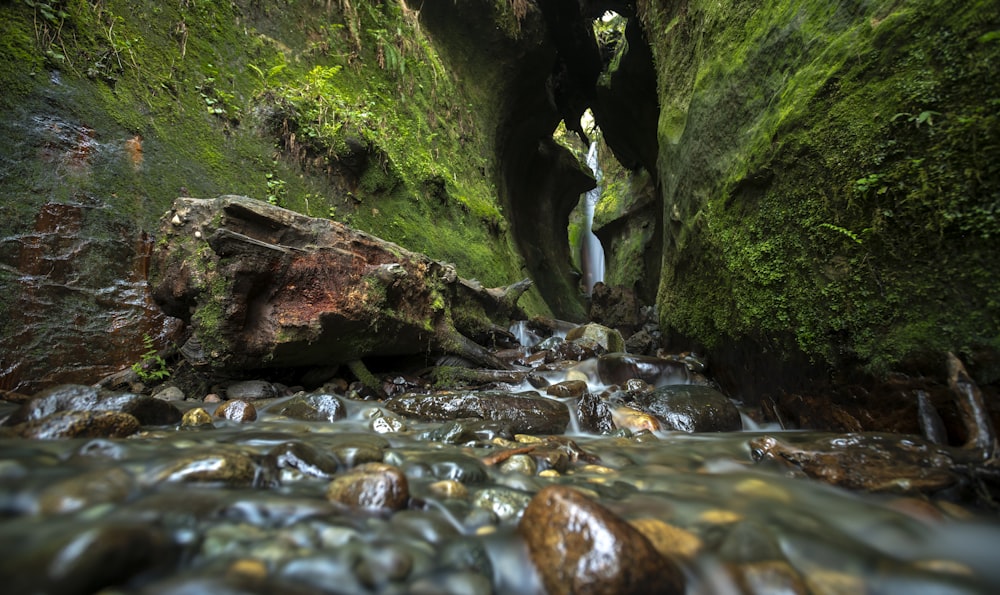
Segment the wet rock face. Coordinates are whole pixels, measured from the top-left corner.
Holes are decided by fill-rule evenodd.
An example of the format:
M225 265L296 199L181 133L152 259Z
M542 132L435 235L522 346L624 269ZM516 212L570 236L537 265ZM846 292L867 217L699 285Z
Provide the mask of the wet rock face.
M671 560L662 556L644 535L608 510L587 498L577 490L561 486L550 486L537 493L528 505L517 528L527 543L532 562L550 595L577 593L604 594L658 593L683 594L685 587L683 573Z
M390 399L385 404L387 408L401 415L431 420L452 420L466 418L489 420L509 424L514 433L563 433L569 422L569 412L564 404L539 396L535 393L515 393L483 391L467 393L441 393L426 395L408 394Z
M44 203L36 215L33 228L23 233L0 239L0 264L17 273L6 277L9 312L16 312L3 327L4 363L0 368L0 386L29 393L53 384L91 381L117 371L137 361L143 350L142 335L148 335L158 343L177 330L176 321L163 315L149 297L145 272L153 242L137 230L106 221L101 223L111 229L95 230L90 228L103 206L95 199L76 203ZM69 125L65 121L51 124L53 131ZM86 130L71 132L74 137L86 137ZM83 162L90 160L81 152Z

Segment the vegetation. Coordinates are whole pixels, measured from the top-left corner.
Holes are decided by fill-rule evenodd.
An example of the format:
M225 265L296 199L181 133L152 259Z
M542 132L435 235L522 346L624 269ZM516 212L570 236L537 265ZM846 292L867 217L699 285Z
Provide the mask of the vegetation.
M990 3L935 0L857 3L784 0L762 10L756 2L689 2L683 15L654 2L639 2L646 28L653 33L661 96L660 162L665 218L678 214L667 230L667 258L659 294L664 324L713 346L726 339L764 336L782 350L797 349L830 362L858 361L878 372L925 353L960 352L973 362L981 349L1000 349L1000 301L989 271L997 271L1000 194L1000 90L996 85L1000 52L998 15Z
M159 354L152 338L148 334L143 336L143 343L146 351L142 354L141 359L133 364L131 368L143 382L156 382L161 381L169 377L170 373L167 367L166 362Z

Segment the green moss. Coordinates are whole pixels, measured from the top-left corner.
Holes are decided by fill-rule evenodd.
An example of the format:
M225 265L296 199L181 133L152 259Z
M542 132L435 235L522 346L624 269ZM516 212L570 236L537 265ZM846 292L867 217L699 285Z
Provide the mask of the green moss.
M655 32L654 52L659 71L662 112L659 131L665 220L669 221L664 245L667 256L659 294L664 324L710 345L741 337L792 337L782 350L800 349L817 358L837 362L861 360L872 370L884 370L918 354L951 350L967 353L1000 345L996 291L986 272L998 270L998 201L1000 197L997 68L1000 45L988 40L998 23L986 3L912 2L832 3L788 0L762 8L751 2L730 3L690 2L685 15L652 3L640 3L648 30Z

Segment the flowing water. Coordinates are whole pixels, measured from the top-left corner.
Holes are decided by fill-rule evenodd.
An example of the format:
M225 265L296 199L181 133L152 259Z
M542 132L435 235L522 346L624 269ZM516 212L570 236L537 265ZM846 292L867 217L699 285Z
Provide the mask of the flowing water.
M592 141L587 156L587 164L591 169L597 182L597 186L586 194L584 202L585 208L585 224L581 239L581 267L583 271L585 292L589 297L595 284L604 281L605 265L605 258L604 249L599 239L592 231L595 207L600 198L602 176L598 161L597 143Z
M0 577L7 593L90 593L112 583L103 593L537 593L542 589L516 526L530 496L551 483L578 487L626 521L656 519L694 536L694 553L680 561L691 593L1000 593L1000 525L996 520L951 503L854 493L790 475L785 470L752 463L747 440L778 428L694 435L674 431L600 436L574 432L566 438L594 459L523 467L483 464L504 442L482 429L460 435L448 429L455 424L401 420L406 428L378 434L376 420L395 418L377 402L342 398L347 416L335 422L302 422L277 414L290 397L258 402L259 419L243 424L220 420L198 427L153 427L126 439L0 440ZM325 495L331 477L352 466L377 459L404 470L411 494L407 509L391 513L359 513L330 504ZM249 475L221 473L220 455L248 458L254 467ZM181 409L212 408L212 403L180 402ZM808 439L806 431L783 434ZM3 404L0 417L15 408Z

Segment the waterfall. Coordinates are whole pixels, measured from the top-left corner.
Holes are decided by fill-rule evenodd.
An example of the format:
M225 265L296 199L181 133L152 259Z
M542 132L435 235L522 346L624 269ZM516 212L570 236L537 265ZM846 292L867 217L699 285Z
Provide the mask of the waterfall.
M592 230L595 206L600 197L602 175L598 164L597 153L597 143L592 141L587 156L587 164L592 170L597 181L597 187L587 192L585 196L585 224L580 243L581 257L581 266L583 274L584 287L586 295L590 297L594 285L598 282L603 282L605 270L605 258L604 249L600 241Z

